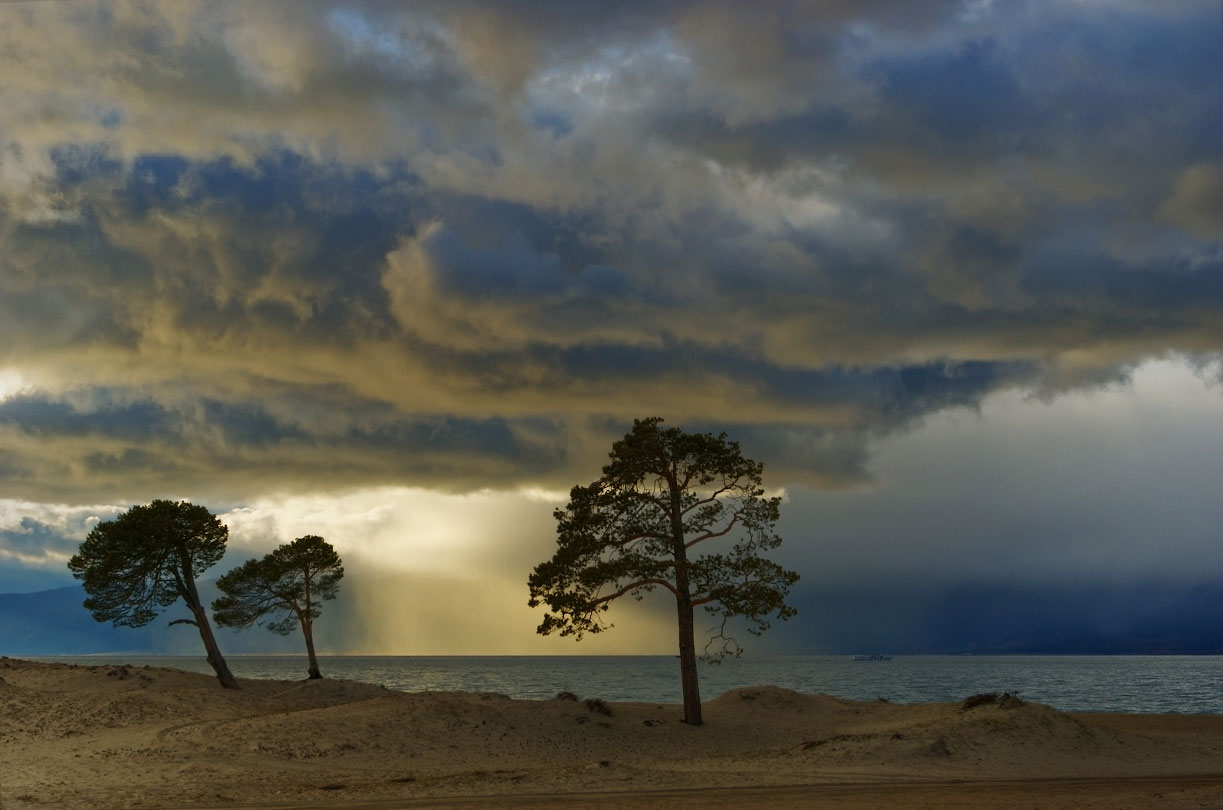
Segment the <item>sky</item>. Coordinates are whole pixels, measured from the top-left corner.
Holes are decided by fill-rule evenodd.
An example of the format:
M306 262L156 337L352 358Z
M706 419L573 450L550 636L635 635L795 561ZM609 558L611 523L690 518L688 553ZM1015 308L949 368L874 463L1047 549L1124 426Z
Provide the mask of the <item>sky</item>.
M203 502L231 527L229 565L307 533L325 535L345 557L362 616L353 649L407 653L669 652L675 634L665 603L618 607L615 631L581 642L535 637L525 578L555 548L553 512L573 485L596 479L612 442L647 415L690 430L725 431L765 467L765 485L783 495L780 559L800 573L799 602L821 592L946 594L963 587L1186 587L1223 580L1223 43L1217 3L1122 0L875 0L871 2L494 2L54 0L0 3L0 593L71 585L65 562L93 524L157 497ZM802 611L770 649L804 649L834 618Z

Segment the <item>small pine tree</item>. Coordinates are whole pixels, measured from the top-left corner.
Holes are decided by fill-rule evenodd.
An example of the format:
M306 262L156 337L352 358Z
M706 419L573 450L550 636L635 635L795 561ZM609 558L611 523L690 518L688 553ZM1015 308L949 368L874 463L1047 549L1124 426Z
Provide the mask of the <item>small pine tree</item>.
M313 623L321 614L321 602L335 598L344 572L341 559L332 546L319 536L307 535L279 547L261 559L252 559L217 579L217 586L223 595L212 603L214 618L219 626L246 627L257 622L274 633L286 636L296 625L301 627L309 659L308 676L312 679L321 678L313 637Z

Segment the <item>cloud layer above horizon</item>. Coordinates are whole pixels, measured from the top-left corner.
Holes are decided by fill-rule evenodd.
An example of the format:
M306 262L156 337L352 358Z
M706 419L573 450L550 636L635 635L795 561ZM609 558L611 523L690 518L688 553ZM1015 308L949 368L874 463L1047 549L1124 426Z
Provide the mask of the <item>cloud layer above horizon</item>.
M687 427L728 429L785 481L849 488L868 479L868 442L948 407L974 407L988 393L1008 388L1045 394L1124 379L1138 363L1171 354L1209 364L1223 345L1223 145L1217 10L1199 4L938 2L865 3L303 3L125 2L5 5L0 15L0 380L0 477L7 495L39 501L139 500L173 491L235 503L263 492L401 483L453 491L571 483L587 474L632 418L656 413Z
M252 553L320 526L346 551L372 559L405 541L404 568L444 580L464 573L511 594L550 543L549 510L572 484L589 481L634 418L656 415L687 429L725 431L765 464L767 485L790 490L786 536L823 544L788 553L813 581L926 573L945 577L1099 571L1118 577L1216 562L1209 528L1223 518L1203 483L1219 476L1223 334L1223 64L1218 7L1200 2L921 0L776 2L340 1L87 0L0 4L0 589L49 581L92 523L154 497L192 498L226 514L238 548ZM509 526L513 548L484 536ZM1153 555L1156 534L1177 552Z

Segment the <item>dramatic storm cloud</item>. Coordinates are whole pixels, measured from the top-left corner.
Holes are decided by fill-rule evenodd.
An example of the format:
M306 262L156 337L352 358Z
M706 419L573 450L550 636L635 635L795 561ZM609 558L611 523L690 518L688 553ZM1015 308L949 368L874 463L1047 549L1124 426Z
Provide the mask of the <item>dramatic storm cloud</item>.
M1153 521L1141 505L1167 504L1221 469L1219 359L1223 346L1223 65L1217 6L1198 2L920 0L861 2L259 2L0 3L0 586L43 585L95 519L155 497L189 497L225 514L251 554L301 533L331 533L354 555L393 557L403 573L453 564L437 577L466 577L511 593L549 549L552 507L571 485L594 478L611 442L638 416L728 433L765 464L767 484L789 491L787 537L805 578L996 574L999 560L1037 580L1056 569L1144 574L1159 542L1182 550L1184 576L1222 515L1214 498L1189 498L1180 521ZM1041 442L1088 409L1093 448L1161 442L1172 415L1188 402L1169 455L1083 453L1078 474L1048 489L1060 445ZM465 497L488 498L486 521L445 524ZM403 519L361 536L369 498ZM410 529L409 512L450 526L434 546ZM985 451L1001 460L991 477L965 461ZM1019 508L1039 518L990 522ZM1088 536L1097 552L1068 553Z

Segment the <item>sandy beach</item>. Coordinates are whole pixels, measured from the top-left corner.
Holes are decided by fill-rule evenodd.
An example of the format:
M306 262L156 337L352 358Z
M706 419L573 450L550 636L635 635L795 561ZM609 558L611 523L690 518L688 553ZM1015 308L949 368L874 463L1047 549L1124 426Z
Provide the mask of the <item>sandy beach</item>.
M602 703L596 694L542 701L513 700L497 694L405 693L348 681L243 681L241 691L222 690L211 677L168 669L50 664L0 658L0 807L14 808L390 808L567 807L616 808L756 807L886 808L1223 808L1223 716L1067 714L1034 703L987 702L980 705L861 703L764 686L738 689L707 702L704 727L685 726L677 706L646 703Z

